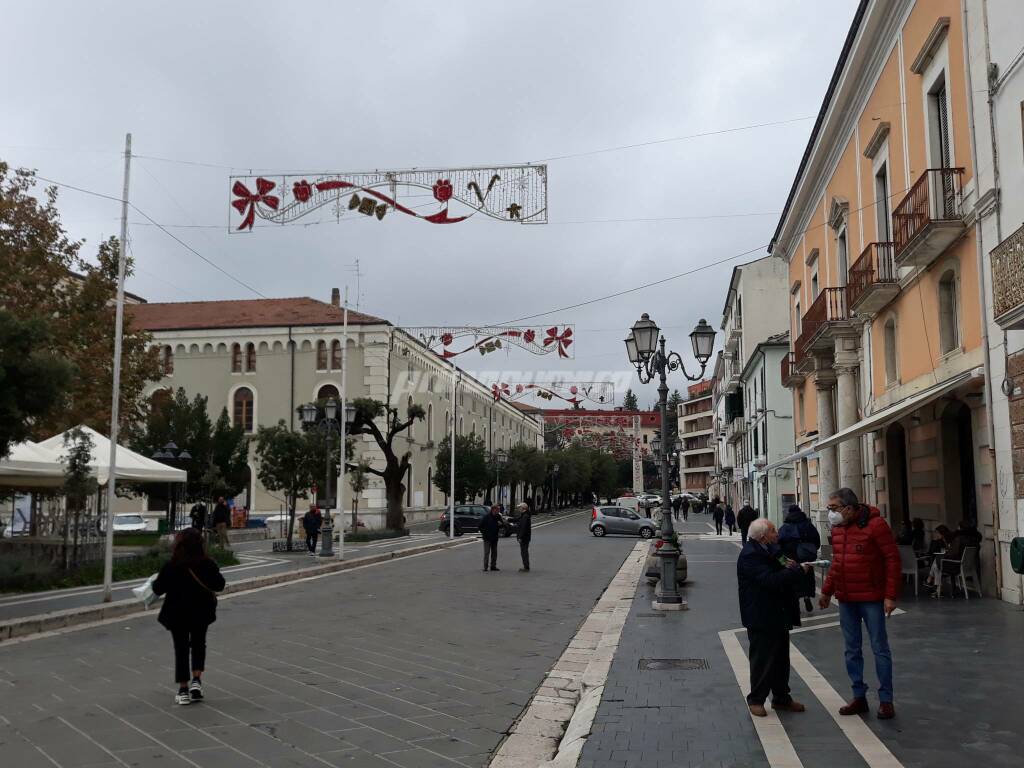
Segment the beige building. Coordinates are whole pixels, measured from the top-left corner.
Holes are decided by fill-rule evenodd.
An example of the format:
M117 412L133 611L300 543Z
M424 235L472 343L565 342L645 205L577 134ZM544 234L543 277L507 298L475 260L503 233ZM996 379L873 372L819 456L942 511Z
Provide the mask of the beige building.
M128 308L129 321L150 332L163 357L166 374L147 394L182 388L190 395L208 396L208 410L213 420L225 406L233 423L242 425L248 434L282 420L292 428L300 429L296 408L304 403L333 396L340 397L343 332L343 313L336 288L330 304L307 297L234 301L136 304ZM403 415L410 404L422 405L427 417L396 437L398 452L410 451L412 460L404 499L408 523L441 513L447 498L433 485L437 446L445 436L453 410L459 434L480 434L490 452L524 444L542 446L542 424L532 413L506 402L495 402L489 388L465 372L455 368L458 381L454 409L451 401L453 366L425 347L417 338L381 318L350 310L348 314L347 398L371 397L398 409ZM256 514L276 513L284 507L283 496L266 491L258 481L255 459L250 460L250 486L235 502ZM386 505L383 479L371 475L359 503L360 520L370 527L382 527ZM356 455L368 457L374 466L383 467L383 458L371 436L363 436ZM344 510L351 510L353 493L347 486L342 489ZM336 479L328 490L328 501L333 502L336 493Z
M703 493L708 491L715 465L716 443L713 438L713 427L714 383L712 379L706 379L688 387L688 398L677 406L678 436L682 443L679 459L680 490L694 493Z

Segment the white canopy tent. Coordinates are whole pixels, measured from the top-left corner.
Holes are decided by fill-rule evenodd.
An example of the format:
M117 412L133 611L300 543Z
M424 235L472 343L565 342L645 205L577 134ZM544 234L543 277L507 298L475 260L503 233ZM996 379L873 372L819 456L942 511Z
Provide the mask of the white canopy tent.
M58 487L63 484L65 467L60 458L65 453L64 432L37 443L22 443L15 446L7 458L0 460L0 486L17 487ZM187 473L136 453L119 444L117 451L116 481L121 482L152 483L183 483L187 481ZM110 476L109 460L110 442L108 438L88 427L81 427L93 440L90 463L100 486L105 486Z

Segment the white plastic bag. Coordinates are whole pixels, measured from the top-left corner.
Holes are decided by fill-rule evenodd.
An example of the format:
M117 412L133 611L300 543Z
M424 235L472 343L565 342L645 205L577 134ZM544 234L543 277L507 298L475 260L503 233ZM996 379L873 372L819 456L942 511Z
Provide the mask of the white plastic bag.
M154 592L152 586L159 574L153 574L141 585L132 589L133 594L142 601L146 609L150 608L159 598Z

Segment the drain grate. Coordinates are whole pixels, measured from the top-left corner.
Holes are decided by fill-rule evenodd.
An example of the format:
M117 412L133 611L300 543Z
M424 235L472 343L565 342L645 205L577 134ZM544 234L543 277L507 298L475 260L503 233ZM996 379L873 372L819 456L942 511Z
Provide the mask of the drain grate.
M640 659L638 665L638 669L642 671L705 670L710 668L707 659L687 658L689 659Z
M638 613L637 616L639 618L664 618L666 614L662 613Z

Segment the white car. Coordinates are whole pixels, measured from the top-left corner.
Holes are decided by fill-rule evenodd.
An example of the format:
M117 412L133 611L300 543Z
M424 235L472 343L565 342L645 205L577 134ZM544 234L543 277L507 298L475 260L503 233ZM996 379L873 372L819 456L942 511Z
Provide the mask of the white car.
M147 529L145 518L140 514L115 514L113 518L113 528L115 533L132 533L145 532Z

